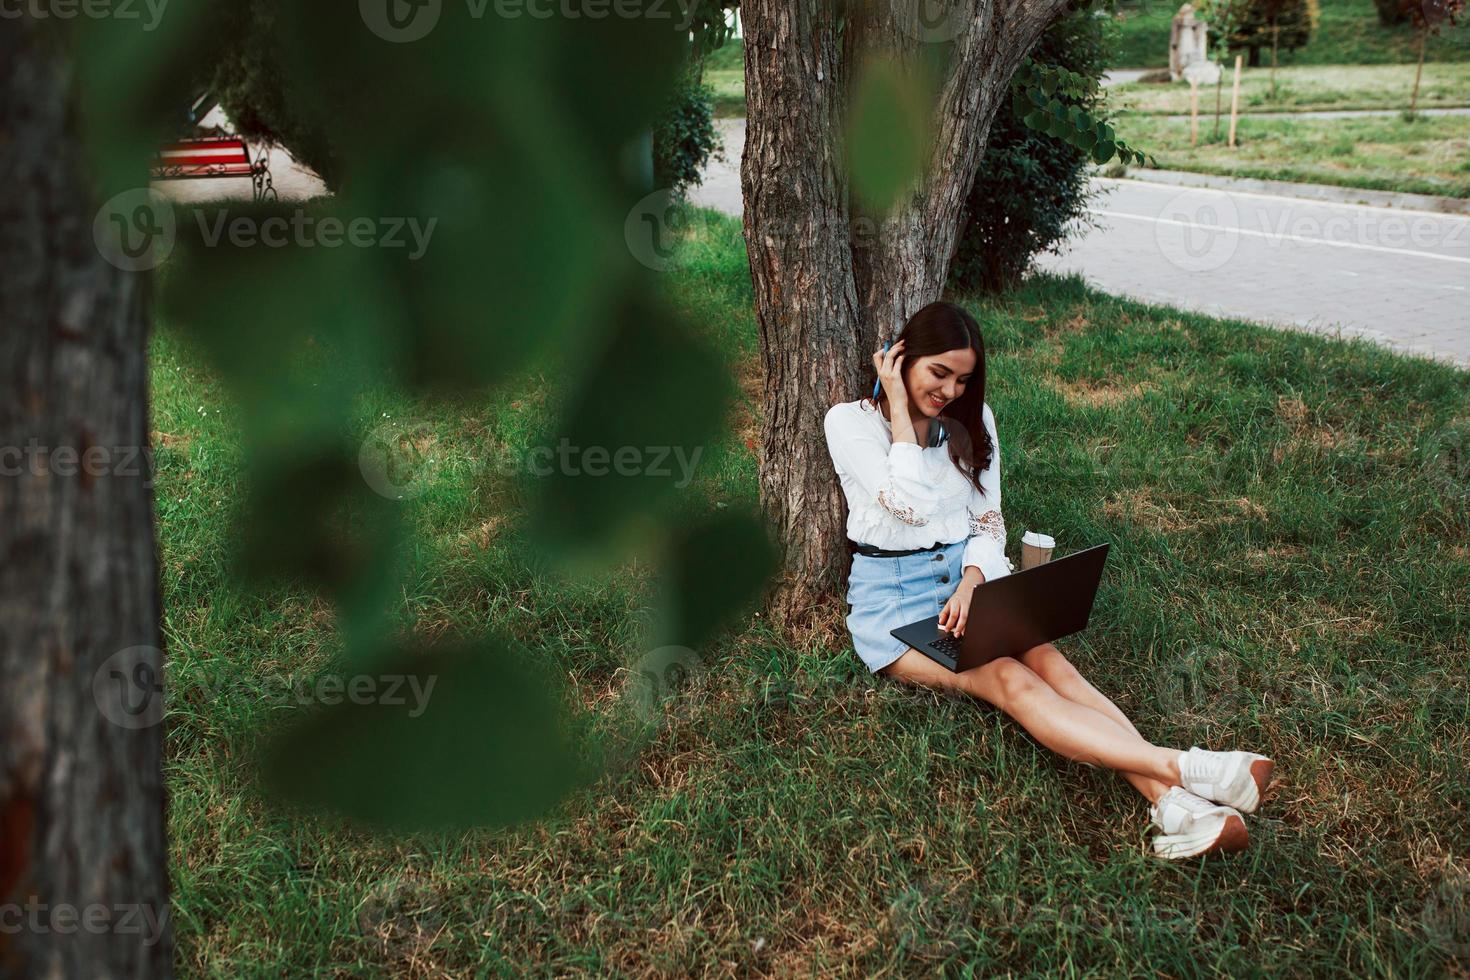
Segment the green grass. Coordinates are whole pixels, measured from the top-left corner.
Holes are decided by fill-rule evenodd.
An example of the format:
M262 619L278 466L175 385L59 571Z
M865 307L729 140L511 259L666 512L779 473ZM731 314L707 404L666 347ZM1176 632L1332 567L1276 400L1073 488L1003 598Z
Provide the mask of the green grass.
M1380 24L1372 0L1320 0L1321 18L1312 39L1300 50L1282 55L1282 64L1391 64L1417 61L1418 41L1415 31L1407 24L1389 28ZM1118 67L1154 68L1167 66L1170 24L1180 5L1149 0L1120 0L1116 19L1120 36L1113 63ZM1470 31L1463 26L1445 29L1437 36L1430 37L1426 59L1431 62L1470 61ZM1269 49L1262 50L1263 63L1269 62Z
M715 113L716 117L741 117L745 115L744 82L743 69L705 69L704 82L714 91Z
M705 65L706 70L743 70L743 37L731 37L719 48L714 51L706 58Z
M276 808L253 795L245 760L260 737L300 710L233 682L325 670L339 649L330 609L306 594L243 595L229 583L230 514L240 488L240 443L230 398L166 326L152 352L160 528L170 672L167 778L177 956L186 975L775 974L1322 975L1428 976L1450 972L1470 894L1470 750L1465 637L1470 631L1469 374L1353 342L1250 326L1107 298L1072 280L1039 279L1005 300L967 301L985 327L1013 553L1027 527L1055 533L1063 551L1108 540L1113 549L1090 629L1060 646L1160 744L1250 747L1276 757L1280 786L1251 824L1252 849L1229 860L1167 864L1146 854L1145 806L1120 779L1054 758L990 708L872 680L851 652L834 603L825 628L783 639L755 619L704 657L713 668L676 701L650 743L543 824L501 831L391 841ZM649 587L633 566L575 582L528 563L516 531L520 501L482 471L497 446L525 444L553 386L540 376L505 394L438 407L371 398L360 407L362 429L416 415L433 425L436 480L406 507L420 540L393 627L425 635L496 625L528 640L574 682L590 731L623 731L622 667L639 657ZM760 390L748 273L738 221L702 215L669 285L678 303L721 350L749 393ZM691 505L755 497L750 406L738 403L731 437L707 456Z
M1331 65L1286 66L1278 70L1275 96L1271 90L1271 73L1268 68L1243 69L1240 106L1242 113L1254 115L1326 110L1404 110L1409 104L1415 73L1414 65ZM1110 87L1107 91L1107 105L1112 111L1139 114L1188 114L1190 93L1187 83L1168 84L1131 82ZM1470 61L1427 64L1424 69L1418 103L1420 108L1470 108ZM742 69L706 69L705 82L715 91L717 116L742 116L745 112ZM1201 113L1214 111L1215 87L1200 89ZM1227 70L1220 94L1223 111L1228 112L1231 80Z
M1200 116L1200 146L1189 147L1189 120L1127 115L1116 122L1119 132L1131 143L1153 154L1161 168L1235 176L1308 182L1358 188L1470 198L1470 117L1421 117L1410 123L1399 116L1338 119L1275 119L1257 116L1239 120L1237 148L1227 147L1228 114L1222 117L1219 141L1212 141L1213 117Z
M1272 96L1269 68L1242 69L1240 111L1252 114L1317 110L1407 109L1415 75L1414 65L1326 65L1285 67L1278 70L1276 94ZM1191 88L1182 82L1175 84L1129 83L1108 88L1108 106L1121 111L1158 114L1188 114ZM1418 103L1420 108L1470 106L1470 62L1429 64L1424 67ZM1200 88L1200 112L1213 112L1216 94L1214 85ZM1228 114L1231 92L1231 73L1226 71L1220 92L1222 109Z

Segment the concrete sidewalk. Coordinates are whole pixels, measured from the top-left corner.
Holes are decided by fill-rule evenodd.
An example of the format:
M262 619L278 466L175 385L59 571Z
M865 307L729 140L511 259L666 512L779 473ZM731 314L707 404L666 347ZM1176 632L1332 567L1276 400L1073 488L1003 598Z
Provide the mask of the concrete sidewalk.
M1316 201L1448 214L1470 215L1470 199L1363 189L1332 185L1238 177L1228 177L1175 170L1129 167L1124 176L1129 180L1186 187L1204 187L1230 191L1258 193Z
M1076 273L1103 291L1204 313L1339 336L1361 336L1396 350L1470 368L1470 214L1439 213L1412 205L1414 195L1390 195L1396 200L1370 204L1332 199L1340 189L1302 191L1320 196L1308 199L1251 186L1279 182L1248 182L1189 174L1183 186L1129 179L1094 179L1100 194L1090 209L1097 226L1078 233L1060 255L1040 257L1037 268L1063 274ZM745 134L745 119L717 120L727 159L707 167L705 184L690 193L693 203L739 217L742 211L739 165ZM1347 190L1353 196L1380 193Z

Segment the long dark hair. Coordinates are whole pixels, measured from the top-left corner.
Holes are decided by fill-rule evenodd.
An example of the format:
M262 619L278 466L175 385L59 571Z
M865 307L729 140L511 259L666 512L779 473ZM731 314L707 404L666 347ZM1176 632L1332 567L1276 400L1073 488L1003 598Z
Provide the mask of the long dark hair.
M896 340L904 341L904 380L907 389L910 370L920 358L968 347L976 353L976 366L963 394L948 405L942 413L951 461L983 495L979 476L990 464L994 448L983 418L986 382L986 361L984 345L978 324L966 310L949 302L935 302L925 306L910 317ZM876 399L870 399L875 405L887 399L887 391L881 391Z

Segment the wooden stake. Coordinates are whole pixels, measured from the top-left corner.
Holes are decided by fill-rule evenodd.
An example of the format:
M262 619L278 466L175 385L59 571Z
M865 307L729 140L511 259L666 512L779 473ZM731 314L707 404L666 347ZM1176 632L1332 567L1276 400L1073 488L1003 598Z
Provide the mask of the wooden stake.
M1417 102L1417 96L1419 91L1422 74L1422 68L1424 63L1428 32L1427 22L1420 30L1420 42L1418 56L1418 62L1408 115L1412 120L1416 114Z
M1198 84L1195 80L1191 82L1191 148L1196 147L1198 140Z
M1228 142L1228 146L1232 148L1236 147L1236 135L1242 61L1242 56L1238 54L1235 60L1231 107L1231 111Z

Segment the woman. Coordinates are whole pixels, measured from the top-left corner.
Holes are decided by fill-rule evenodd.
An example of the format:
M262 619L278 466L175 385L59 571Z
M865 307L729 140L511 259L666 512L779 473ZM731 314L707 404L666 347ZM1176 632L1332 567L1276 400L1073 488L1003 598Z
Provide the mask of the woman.
M1006 534L1001 512L998 449L993 415L985 399L985 354L978 326L967 312L951 303L932 303L913 315L891 349L873 354L881 390L879 396L833 406L824 420L828 446L848 504L847 534L857 547L850 571L847 620L855 650L871 671L925 687L954 689L997 706L1051 750L1080 762L1115 769L1150 801L1155 853L1170 859L1245 848L1249 837L1241 814L1255 811L1272 772L1272 761L1254 753L1172 749L1154 745L1050 643L964 671L953 672L892 637L891 629L938 614L942 628L958 637L966 632L972 588L1014 570L1004 554Z

